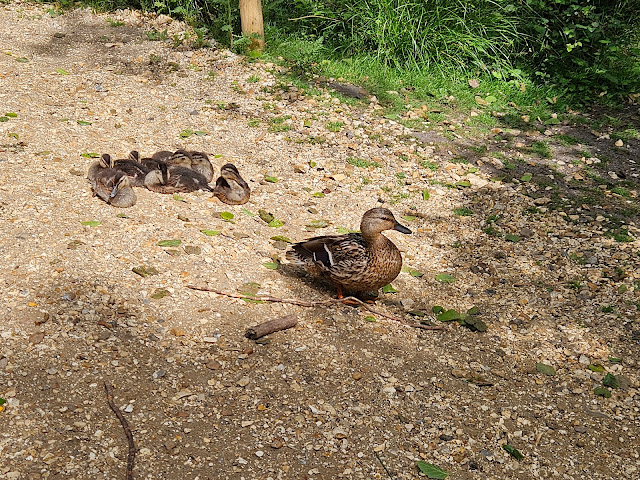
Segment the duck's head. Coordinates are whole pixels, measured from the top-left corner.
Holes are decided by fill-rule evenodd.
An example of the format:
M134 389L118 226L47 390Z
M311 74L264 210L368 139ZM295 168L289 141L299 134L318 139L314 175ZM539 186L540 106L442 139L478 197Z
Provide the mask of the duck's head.
M225 184L231 188L240 188L244 189L248 187L248 184L244 180L239 173L238 169L232 163L227 163L221 167L221 171L219 179L218 178L217 185L220 180L223 186Z
M210 161L206 153L197 151L194 151L189 153L191 161L191 166L203 164L210 164Z
M128 156L129 160L140 162L140 155L138 151L137 150L133 150L132 152L131 150Z
M395 218L392 212L385 208L378 207L368 210L363 216L360 227L361 231L364 235L373 234L378 234L386 230L396 230L404 234L412 234L411 230L399 223Z
M130 187L129 177L123 172L118 172L114 179L114 186L110 194L110 198L114 198L121 189L128 187Z
M99 162L101 167L106 168L113 168L114 162L110 154L106 153L103 153L100 158Z
M173 166L181 166L189 168L191 167L191 155L186 151L181 149L174 152L171 157L169 163Z

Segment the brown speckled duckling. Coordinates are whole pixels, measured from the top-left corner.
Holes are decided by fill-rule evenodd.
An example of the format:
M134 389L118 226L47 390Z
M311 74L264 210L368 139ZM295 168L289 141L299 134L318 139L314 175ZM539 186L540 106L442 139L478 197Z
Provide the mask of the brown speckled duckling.
M202 190L213 191L213 188L209 186L204 176L188 168L178 166L170 167L163 163L159 163L159 170L151 170L145 178L145 186L150 190L158 193L169 194L184 192L192 192L198 190Z
M293 263L304 266L308 272L316 276L327 278L337 286L339 298L343 298L343 290L358 292L375 291L394 280L401 271L402 259L400 252L393 242L380 233L386 230L394 229L405 234L411 234L410 230L397 222L391 211L385 208L373 208L364 213L361 223L361 233L351 233L344 235L319 236L293 245L286 253L286 258Z
M144 186L144 180L150 169L141 163L140 162L140 156L138 151L132 151L127 159L118 159L111 162L112 167L125 173L129 178L130 185L138 187Z
M93 163L89 168L87 174L87 179L91 181L95 179L97 173L104 169L110 168L111 164L111 160L110 155L106 154L102 154L99 160Z
M226 163L221 169L221 176L217 179L214 191L214 196L218 197L223 203L234 205L239 205L244 204L249 200L251 191L249 186L240 175L238 170L232 163Z
M135 193L130 185L129 177L124 172L114 169L109 168L99 171L92 183L93 196L97 196L110 205L116 207L125 208L133 206L137 200Z

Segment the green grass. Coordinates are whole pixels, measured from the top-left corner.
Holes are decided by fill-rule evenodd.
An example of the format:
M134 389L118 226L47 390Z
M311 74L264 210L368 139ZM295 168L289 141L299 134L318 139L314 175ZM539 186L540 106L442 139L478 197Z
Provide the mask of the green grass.
M374 161L368 160L361 158L352 157L348 157L347 159L347 163L348 163L359 168L366 168L373 167L378 168L382 166L378 163Z
M344 123L339 121L333 121L335 122L330 122L326 123L325 128L331 132L339 132L344 125Z
M474 212L470 209L465 207L458 207L460 208L455 208L453 211L454 214L460 216L472 216Z
M555 135L553 138L558 141L558 142L564 146L578 145L581 142L576 138L570 135L562 134L558 134L560 135Z
M110 18L107 18L106 21L111 27L117 27L124 26L125 24L125 23L119 20L115 20Z
M547 142L541 141L537 141L532 143L531 147L531 151L536 154L543 158L551 158L552 155L551 150Z

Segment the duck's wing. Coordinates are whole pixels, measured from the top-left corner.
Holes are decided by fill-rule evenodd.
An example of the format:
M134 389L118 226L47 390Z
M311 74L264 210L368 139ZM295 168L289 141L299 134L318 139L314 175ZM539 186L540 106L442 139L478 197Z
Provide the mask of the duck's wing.
M369 253L365 242L360 234L352 233L353 234L314 237L306 241L295 244L287 254L287 258L294 263L306 265L312 263L322 271L337 279L350 277L356 272L364 270L369 262Z

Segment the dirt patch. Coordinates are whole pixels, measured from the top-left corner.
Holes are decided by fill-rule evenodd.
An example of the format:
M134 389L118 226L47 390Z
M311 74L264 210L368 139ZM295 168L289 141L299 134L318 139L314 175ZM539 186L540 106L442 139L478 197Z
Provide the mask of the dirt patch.
M0 280L4 300L0 307L0 398L4 399L0 437L0 478L122 478L127 454L125 435L107 403L102 382L110 380L138 445L135 478L417 478L416 460L437 464L458 479L635 478L638 474L638 318L638 241L620 242L608 236L599 218L581 223L581 215L542 204L544 167L536 165L530 181L521 181L525 166L509 181L490 181L495 171L456 161L446 146L412 139L410 130L380 117L377 102L350 107L323 90L316 96L283 82L275 65L249 62L221 49L193 49L172 39L186 37L184 25L131 12L100 16L81 9L53 17L45 7L14 3L2 6L3 55L0 59L0 103L9 115L0 125ZM184 284L211 284L223 290L322 300L335 293L332 288L288 269L270 270L262 264L284 256L282 235L295 242L312 235L357 228L363 211L384 203L416 232L411 236L388 234L402 250L407 268L393 283L398 293L382 295L377 308L409 320L435 322L433 304L464 312L476 305L489 330L481 334L451 322L443 332L421 332L387 320L367 321L368 312L352 307L305 309L291 305L251 303L187 289ZM225 206L205 193L184 194L178 199L138 189L138 204L126 210L112 208L92 197L84 176L94 152L124 155L135 148L144 154L181 147L206 151L220 165L233 160L254 190L250 202L242 207ZM257 343L242 338L246 327L289 313L298 314L298 326ZM611 398L594 395L608 373L615 376L619 388L605 387ZM262 208L285 224L270 228L257 214ZM502 448L509 443L525 456L519 463ZM309 231L309 221L327 219L330 227ZM634 216L624 224L630 236L639 238ZM181 239L179 247L158 246L165 239ZM141 277L139 267L156 268L157 274ZM434 277L449 273L454 283L440 283ZM153 42L166 27L170 38ZM234 215L230 222L219 216L225 211Z

